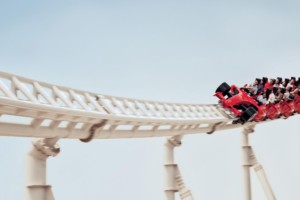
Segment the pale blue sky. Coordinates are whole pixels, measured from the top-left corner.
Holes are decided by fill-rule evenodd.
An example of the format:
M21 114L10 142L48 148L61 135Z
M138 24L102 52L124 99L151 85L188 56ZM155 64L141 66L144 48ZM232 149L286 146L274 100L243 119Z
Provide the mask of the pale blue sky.
M300 76L300 17L298 1L129 1L8 1L0 0L0 70L47 82L105 94L161 101L191 103L216 103L217 99L212 96L219 83L224 81L241 85L257 77ZM112 200L163 200L164 177L163 172L163 138L152 139L100 140L85 144L75 140L60 140L62 151L58 157L49 159L49 183L53 185L53 189L56 199L89 200L103 199ZM200 134L184 137L183 145L177 152L177 160L180 164L186 183L191 189L196 199L217 200L242 200L242 179L239 129L209 136ZM299 117L294 117L288 120L281 120L258 126L257 131L251 138L258 158L265 168L278 199L298 200L300 176L299 172L300 132ZM24 169L25 155L30 145L30 139L1 137L0 142L0 198L7 200L18 200L23 198ZM264 200L265 198L254 175L254 199Z

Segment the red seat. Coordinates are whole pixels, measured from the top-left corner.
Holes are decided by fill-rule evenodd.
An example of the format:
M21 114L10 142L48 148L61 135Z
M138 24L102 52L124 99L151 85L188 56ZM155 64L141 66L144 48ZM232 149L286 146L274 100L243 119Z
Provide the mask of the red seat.
M285 102L281 103L280 108L281 113L283 116L288 117L294 114L294 101L289 101L291 102Z
M294 104L294 111L299 114L300 114L300 95L298 95L295 97Z
M281 113L280 110L281 112L280 107L280 103L276 103L278 104L270 104L266 105L266 114L269 119L275 119L279 118Z
M258 112L254 118L253 120L257 122L262 121L266 119L266 105L262 104L264 105L260 105L258 111Z

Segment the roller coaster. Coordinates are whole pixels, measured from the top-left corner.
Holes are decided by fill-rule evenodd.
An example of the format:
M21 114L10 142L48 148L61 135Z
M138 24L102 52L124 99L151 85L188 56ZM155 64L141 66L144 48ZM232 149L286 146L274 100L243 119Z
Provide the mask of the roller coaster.
M267 122L269 120L258 122L248 122L244 124L236 124L232 123L236 118L232 112L219 104L204 105L198 104L169 103L111 96L74 89L33 80L4 72L0 72L0 136L25 137L34 138L31 150L27 153L25 197L26 200L55 200L51 186L46 183L46 161L49 156L57 156L61 150L57 142L61 139L77 139L87 143L94 139L146 138L151 137L168 137L165 146L165 200L175 200L175 193L179 193L181 200L193 200L192 192L185 185L178 166L174 161L174 148L180 146L182 137L188 134L204 133L211 134L218 131L242 128L242 143L244 180L245 200L251 200L250 168L253 168L258 176L268 200L276 200L275 196L269 183L265 172L262 166L257 160L248 139L250 133L254 132L254 128L258 124Z

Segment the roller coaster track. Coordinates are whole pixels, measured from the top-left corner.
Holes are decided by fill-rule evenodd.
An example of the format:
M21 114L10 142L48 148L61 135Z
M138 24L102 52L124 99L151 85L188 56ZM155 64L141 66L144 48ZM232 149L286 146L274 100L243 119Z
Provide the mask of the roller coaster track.
M27 200L53 200L54 198L51 191L45 183L44 163L48 156L55 156L59 151L59 147L55 144L58 139L66 138L71 139L79 139L85 143L95 139L135 138L168 136L169 138L166 144L167 160L165 166L168 172L167 179L166 199L174 200L174 192L179 192L182 199L187 200L193 199L190 191L185 188L180 172L173 159L173 149L181 144L181 137L186 134L207 133L224 130L243 127L246 132L245 137L251 132L256 123L250 122L244 125L238 124L232 124L234 117L231 112L216 104L206 105L194 104L169 103L111 96L79 90L37 81L0 71L0 136L44 138L33 143L33 149L29 154L29 163L27 173L29 177L27 183ZM259 166L256 160L250 160L255 157L246 138L244 144L246 173L250 166ZM271 192L269 192L269 199L274 199ZM247 195L249 198L249 183ZM44 156L41 163L41 156Z
M240 127L242 125L232 125L232 115L229 111L225 111L222 107L217 105L185 104L150 101L117 97L82 91L69 88L36 81L3 72L0 73L0 112L2 116L0 130L0 135L6 136L54 138L52 137L80 139L87 141L93 138L101 139L155 137L180 135L196 133L213 132L217 130L223 130Z

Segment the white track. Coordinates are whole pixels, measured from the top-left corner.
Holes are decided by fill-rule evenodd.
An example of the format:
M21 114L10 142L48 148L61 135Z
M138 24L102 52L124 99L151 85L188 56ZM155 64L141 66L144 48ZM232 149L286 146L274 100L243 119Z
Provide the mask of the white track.
M93 139L136 138L170 136L166 144L166 185L165 196L166 200L174 200L174 192L179 192L182 200L193 200L192 194L185 186L178 167L174 160L174 148L181 145L181 135L196 133L212 133L216 131L244 127L242 148L244 157L243 166L245 174L245 200L251 200L250 177L249 173L250 167L254 167L257 172L269 199L274 200L275 198L261 166L256 160L252 149L248 142L248 134L252 132L256 123L252 122L241 125L233 125L232 121L234 118L231 112L225 110L218 105L184 104L159 102L117 97L88 92L40 82L11 74L0 72L0 136L32 137L44 139L33 142L33 149L28 154L27 163L26 200L54 200L50 185L46 185L46 161L49 156L54 156L59 153L59 148L55 143L62 138L79 139L84 142L88 142Z
M10 118L2 118L0 129L0 135L5 136L35 137L50 138L56 137L63 138L85 139L90 137L92 127L100 123L105 124L97 129L93 138L101 139L116 138L134 138L149 137L170 136L186 134L210 132L216 130L224 130L239 127L242 125L231 125L232 116L217 105L188 104L170 103L123 98L82 91L32 80L6 73L0 72L0 113L4 115L21 116L19 120L14 116L13 121L5 120Z

